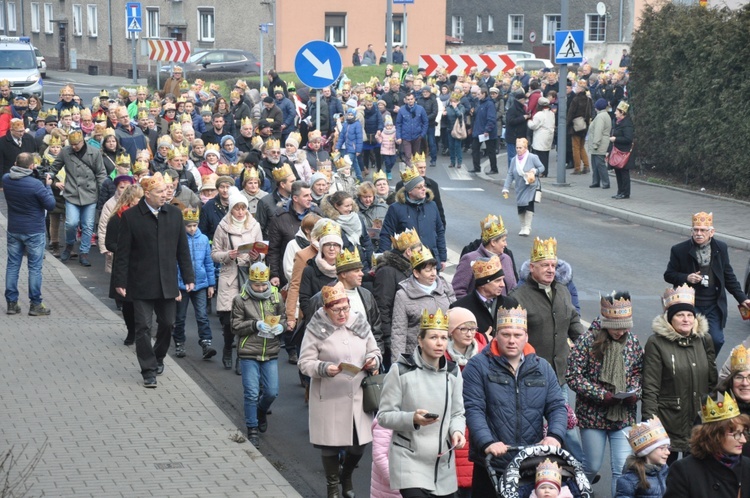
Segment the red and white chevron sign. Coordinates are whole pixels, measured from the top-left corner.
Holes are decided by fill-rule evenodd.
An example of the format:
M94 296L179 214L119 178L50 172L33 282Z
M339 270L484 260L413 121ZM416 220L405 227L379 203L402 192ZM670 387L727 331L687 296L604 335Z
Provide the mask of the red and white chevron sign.
M149 59L151 60L175 62L186 62L191 54L190 42L182 41L158 40L149 40Z
M457 75L464 74L473 67L477 67L481 70L487 67L493 75L501 71L506 72L512 70L516 65L508 55L491 55L487 54L479 55L466 55L421 55L419 58L419 67L425 67L427 75L431 75L440 67L444 67L449 75Z

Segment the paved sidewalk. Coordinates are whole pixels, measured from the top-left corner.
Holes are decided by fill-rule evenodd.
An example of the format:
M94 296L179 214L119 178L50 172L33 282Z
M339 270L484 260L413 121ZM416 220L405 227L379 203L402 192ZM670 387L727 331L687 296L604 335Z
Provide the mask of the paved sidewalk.
M30 487L30 496L77 497L153 496L178 497L226 496L231 497L293 497L300 496L262 455L248 442L236 443L229 438L240 432L214 403L168 355L165 359L166 370L155 390L143 388L134 349L121 344L126 333L122 318L108 309L86 290L65 266L47 253L43 271L43 299L53 313L48 317L28 317L27 276L25 259L19 282L23 315L7 316L3 304L0 323L3 357L0 367L0 458L12 447L14 456L20 457L9 473L13 481L40 449L45 448L22 490ZM0 283L4 291L7 219L0 213Z
M606 190L599 188L589 188L592 177L591 173L584 175L569 175L573 170L566 170L566 181L568 186L556 186L556 154L553 150L550 159L551 172L549 177L542 179L543 197L542 202L547 199L615 217L634 223L680 234L689 238L692 214L700 211L713 212L717 237L732 247L743 250L750 250L750 230L748 230L748 218L750 214L750 203L684 189L650 183L640 180L631 170L631 199L616 200L611 197L617 193L616 180L613 172L610 176L611 188ZM504 166L508 163L504 152L498 158L499 175L478 174L479 178L502 185L505 179ZM483 163L485 171L490 171L486 159ZM471 168L470 163L465 163L465 167Z

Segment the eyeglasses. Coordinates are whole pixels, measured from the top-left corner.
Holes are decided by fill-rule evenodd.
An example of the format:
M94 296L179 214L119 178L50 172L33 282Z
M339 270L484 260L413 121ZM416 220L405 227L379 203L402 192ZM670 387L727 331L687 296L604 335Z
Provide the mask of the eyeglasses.
M728 433L728 435L732 436L738 442L744 437L746 441L750 440L750 431L744 430L746 431L740 431L732 433Z
M746 382L750 383L750 375L745 376L741 375L738 375L734 377L734 380L738 381L738 383L741 383Z
M330 309L333 314L340 315L344 314L350 311L350 306L345 306L347 307L336 308L332 308Z
M478 331L478 327L469 328L471 327L464 327L460 328L455 329L460 333L467 334L474 334Z
M703 233L707 233L711 231L713 229L711 228L692 228L692 233L699 234Z

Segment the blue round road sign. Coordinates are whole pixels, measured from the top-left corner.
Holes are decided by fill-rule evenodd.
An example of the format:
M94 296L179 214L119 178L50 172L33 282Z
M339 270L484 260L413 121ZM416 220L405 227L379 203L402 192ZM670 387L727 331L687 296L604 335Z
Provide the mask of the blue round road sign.
M302 83L307 86L314 89L320 89L328 86L335 82L341 74L342 68L342 62L341 57L337 49L331 44L327 42L317 40L309 42L301 47L295 57L295 72Z

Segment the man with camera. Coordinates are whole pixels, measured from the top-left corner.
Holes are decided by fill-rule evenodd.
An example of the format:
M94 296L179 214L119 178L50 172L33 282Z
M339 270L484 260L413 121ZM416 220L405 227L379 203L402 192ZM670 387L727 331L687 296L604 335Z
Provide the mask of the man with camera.
M675 286L687 284L695 288L695 310L706 317L709 323L709 333L713 341L717 356L724 343L723 327L725 327L728 314L726 290L743 306L750 309L750 299L745 295L729 261L728 252L726 243L716 240L714 236L713 217L712 213L699 212L692 216L692 238L672 247L668 266L664 274L665 281Z

